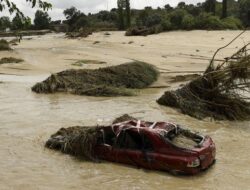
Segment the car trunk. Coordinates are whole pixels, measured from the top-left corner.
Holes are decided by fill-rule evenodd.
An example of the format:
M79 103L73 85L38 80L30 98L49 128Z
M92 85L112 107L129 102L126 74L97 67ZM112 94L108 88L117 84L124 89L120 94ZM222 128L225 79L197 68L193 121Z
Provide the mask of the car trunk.
M188 149L192 149L201 147L202 143L204 139L204 137L202 136L185 129L183 129L179 127L176 127L178 128L172 130L167 133L167 137L170 142L174 145L181 148Z

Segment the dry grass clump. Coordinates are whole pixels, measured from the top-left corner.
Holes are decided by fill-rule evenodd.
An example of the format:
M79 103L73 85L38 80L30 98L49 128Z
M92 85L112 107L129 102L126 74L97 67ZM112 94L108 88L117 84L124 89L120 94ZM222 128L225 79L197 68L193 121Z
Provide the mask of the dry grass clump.
M8 42L6 40L2 39L0 41L0 51L6 51L11 50L11 49Z
M127 96L134 95L133 89L140 89L144 88L148 86L158 79L158 72L153 66L146 63L140 62L133 62L125 64L92 70L87 69L75 70L67 70L56 74L52 74L49 78L44 81L33 86L32 89L34 92L41 93L68 92L75 94L81 95L96 96Z
M19 63L25 61L22 59L11 57L3 57L5 58L1 58L0 61L0 66L1 64L14 63Z
M238 120L245 120L250 118L250 99L249 95L250 89L250 54L249 43L240 49L240 50L224 61L216 64L214 60L214 56L210 64L202 76L195 79L181 88L174 91L167 91L157 102L162 105L178 108L184 113L197 118L202 119L206 117L209 117L221 120L221 119Z
M75 126L77 127L61 128L59 131L52 135L45 145L46 147L51 149L60 150L61 152L77 156L84 158L88 160L96 161L97 160L94 155L93 149L97 142L98 132L97 127L81 127Z

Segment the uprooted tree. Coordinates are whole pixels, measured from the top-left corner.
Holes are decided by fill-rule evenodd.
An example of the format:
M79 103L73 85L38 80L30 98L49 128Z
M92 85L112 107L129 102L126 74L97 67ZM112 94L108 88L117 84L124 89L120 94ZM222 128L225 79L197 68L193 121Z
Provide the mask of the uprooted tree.
M248 43L238 51L230 57L225 59L225 61L217 63L214 60L217 53L226 46L217 50L214 56L206 70L202 76L190 82L181 88L174 91L167 91L157 102L162 105L178 108L180 109L182 113L201 119L208 117L214 118L219 120L223 119L236 120L246 120L250 118L250 99L249 95L250 91L250 43Z

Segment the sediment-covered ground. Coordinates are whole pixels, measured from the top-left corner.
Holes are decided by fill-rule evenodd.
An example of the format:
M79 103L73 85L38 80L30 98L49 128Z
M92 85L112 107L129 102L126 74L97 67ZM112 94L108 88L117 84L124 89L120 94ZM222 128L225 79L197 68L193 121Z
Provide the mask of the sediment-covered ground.
M219 122L206 119L202 121L181 114L176 110L158 105L155 100L161 96L167 89L174 89L183 83L178 79L187 74L198 74L204 70L215 50L228 42L240 32L238 31L194 31L190 32L172 32L144 37L125 37L123 32L110 32L111 36L106 36L102 33L96 33L84 39L65 39L62 34L51 34L39 37L25 37L20 45L12 47L14 51L0 51L0 58L7 57L13 57L23 59L22 64L6 64L0 65L0 157L0 189L18 189L22 190L45 189L101 189L132 189L206 189L210 190L218 189L223 190L248 189L250 172L249 150L250 134L250 122ZM125 113L146 120L168 120L179 123L192 129L211 136L217 145L217 162L211 169L200 175L192 177L178 177L162 172L148 171L110 163L97 163L83 162L67 155L45 149L44 144L50 135L62 127L81 125L92 125L109 123L116 117ZM73 68L77 69L81 68L92 69L125 63L134 60L142 61L155 65L161 72L160 79L149 88L140 91L136 97L124 97L108 98L80 96L61 93L47 95L34 93L29 89L37 82L42 81L53 73ZM250 34L248 31L235 43L221 52L218 58L223 58L230 55L245 42L250 41ZM106 64L91 64L91 62L77 66L71 65L79 60L98 60ZM101 42L94 44L95 40Z

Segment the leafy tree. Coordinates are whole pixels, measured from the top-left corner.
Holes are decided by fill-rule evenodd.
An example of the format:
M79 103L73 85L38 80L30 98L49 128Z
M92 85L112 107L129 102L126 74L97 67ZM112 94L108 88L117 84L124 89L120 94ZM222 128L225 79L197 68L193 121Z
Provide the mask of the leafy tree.
M124 6L124 0L118 0L117 3L118 8L119 22L119 26L118 26L120 30L121 30L125 29L124 16L124 10L123 12Z
M173 6L172 8L169 4L166 4L164 7L167 12L168 12L172 10L173 10Z
M205 11L209 13L213 13L215 16L216 10L216 0L206 0L204 4Z
M184 9L186 8L186 6L185 2L179 2L177 6L177 8Z
M19 15L19 17L24 17L23 13L21 12L14 2L14 0L1 0L0 3L0 12L4 10L4 9L8 9L8 10L10 13L11 14L15 12L16 12L17 15ZM28 3L31 3L32 8L33 8L37 5L44 10L47 10L53 6L49 3L45 1L41 0L22 0L25 1Z
M131 13L130 4L130 0L125 0L126 14L126 21L127 27L130 27L131 25Z
M5 16L4 16L0 18L0 30L5 30L6 28L10 28L11 26L11 22L9 17Z
M83 27L87 26L89 22L87 16L83 13L75 8L76 7L72 7L70 8L69 8L65 10L64 9L64 14L67 20L66 22L70 27L69 26L70 30L71 31L76 31ZM93 15L89 15L90 17Z
M170 13L170 20L174 28L178 29L181 28L182 21L185 15L188 14L186 10L182 9L176 9Z
M14 18L13 17L11 29L14 30L20 30L24 28L24 24L23 17L22 17L17 14Z
M195 26L195 20L193 16L189 14L188 14L184 16L182 20L182 28L188 30L193 29Z
M159 14L155 13L147 17L145 25L148 27L150 27L160 24L162 20L162 18Z
M126 28L127 26L127 28L131 26L131 15L130 4L130 0L117 0L118 11L119 19L119 29L121 29L121 30ZM126 13L126 23L125 25L124 18L124 9Z
M34 24L36 29L48 29L50 24L51 18L49 16L47 12L44 12L40 10L37 10L35 14Z
M250 0L241 0L237 1L239 2L239 17L246 26L250 26Z
M137 18L136 17L136 22L138 26L146 26L147 20L150 14L148 10L146 9L145 9L141 11L140 12Z

